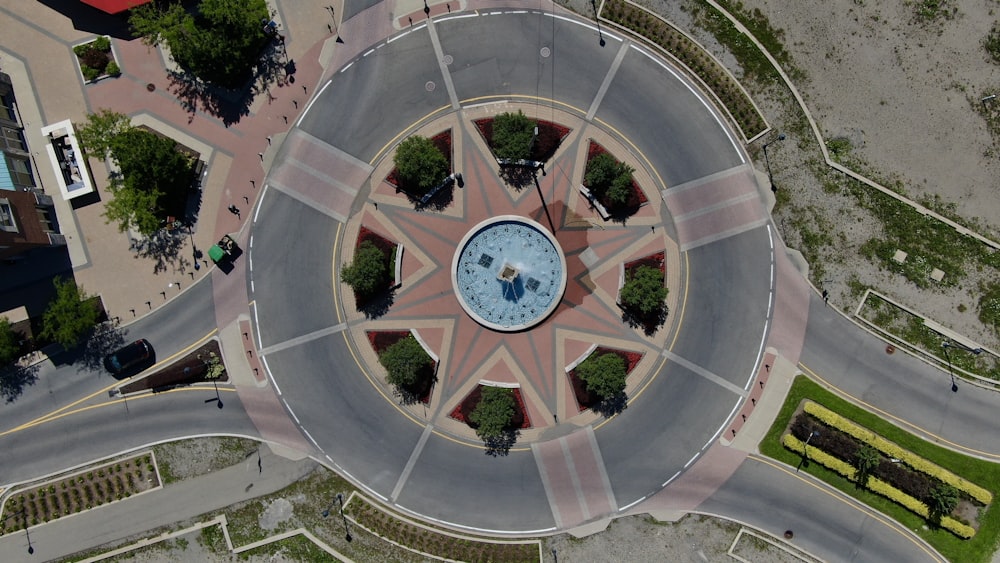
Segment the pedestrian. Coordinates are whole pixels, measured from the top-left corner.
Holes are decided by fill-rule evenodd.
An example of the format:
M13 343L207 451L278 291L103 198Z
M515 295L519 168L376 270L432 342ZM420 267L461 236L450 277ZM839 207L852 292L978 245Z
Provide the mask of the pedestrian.
M829 292L828 291L824 289L822 292L822 296L825 304L828 304L829 294Z
M239 218L240 216L240 209L233 204L231 204L228 209L231 213L235 215Z

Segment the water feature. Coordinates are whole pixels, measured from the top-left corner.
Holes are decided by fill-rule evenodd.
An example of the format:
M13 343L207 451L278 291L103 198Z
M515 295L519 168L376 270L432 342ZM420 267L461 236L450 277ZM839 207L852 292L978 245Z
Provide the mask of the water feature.
M452 281L458 299L465 312L482 325L495 330L509 332L523 330L544 321L559 304L566 287L566 264L565 257L556 239L538 223L525 217L506 215L492 218L478 224L467 233L457 247L452 266Z

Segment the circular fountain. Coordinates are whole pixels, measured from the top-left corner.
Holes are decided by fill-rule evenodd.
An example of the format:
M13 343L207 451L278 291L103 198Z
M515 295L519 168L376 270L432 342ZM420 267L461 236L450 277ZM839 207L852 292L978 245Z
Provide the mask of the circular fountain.
M452 282L460 304L467 314L483 326L497 331L510 332L524 330L544 321L558 306L566 287L567 278L565 257L556 239L538 223L528 218L512 215L505 215L484 220L471 229L459 243L452 264Z

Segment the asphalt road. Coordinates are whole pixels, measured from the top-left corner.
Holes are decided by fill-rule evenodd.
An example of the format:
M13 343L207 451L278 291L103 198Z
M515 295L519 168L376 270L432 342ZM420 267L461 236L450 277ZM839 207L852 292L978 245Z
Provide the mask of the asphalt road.
M794 533L791 542L826 561L876 562L897 561L943 561L898 523L830 489L810 477L796 474L790 469L780 468L771 461L750 457L722 487L698 508L698 512L719 515L747 523L780 538L788 529Z
M2 407L3 417L0 440L0 481L6 484L34 478L148 443L186 435L213 433L256 435L256 431L234 394L221 410L203 400L215 397L214 388L160 394L153 398L129 400L127 413L124 403L113 404L104 390L118 382L99 365L104 349L87 354L66 354L38 365L37 380L24 388L21 396ZM214 316L204 314L212 309L211 277L205 277L152 313L117 330L110 342L124 343L146 337L154 347L158 362L168 359L214 330ZM63 411L64 416L25 429L8 432L91 395L95 396Z
M890 355L885 352L885 342L859 329L838 313L825 305L819 296L812 295L805 346L800 361L804 366L840 390L895 417L894 423L944 445L960 446L973 455L988 456L995 461L1000 459L1000 394L959 381L957 392L952 392L950 374L900 351ZM957 350L951 354L965 353Z
M524 443L500 459L431 431L422 442L425 426L401 414L391 399L382 396L359 369L334 306L333 267L337 222L279 191L270 189L262 199L259 220L253 226L252 275L263 355L285 403L305 430L343 472L399 507L455 525L508 532L550 531L555 525L535 459ZM642 52L609 35L602 48L593 29L551 14L530 12L437 20L434 27L457 100L475 104L485 97L544 103L553 95L583 116L590 111L629 137L670 185L741 165L745 157L701 99ZM429 28L416 28L377 45L332 78L301 121L303 130L362 160L370 161L401 132L432 113L437 117L453 110ZM710 443L742 396L679 363L667 362L653 383L620 415L595 433L619 508L656 491ZM691 273L681 334L671 352L741 389L755 371L767 325L771 266L767 228L760 228L689 251Z

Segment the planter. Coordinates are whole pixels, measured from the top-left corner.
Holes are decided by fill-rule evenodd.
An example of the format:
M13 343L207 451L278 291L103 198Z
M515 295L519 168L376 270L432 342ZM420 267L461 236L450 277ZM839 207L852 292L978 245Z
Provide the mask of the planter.
M121 70L114 55L111 42L109 36L100 36L93 40L73 47L81 74L85 83L93 83L108 77L116 77L121 74Z

